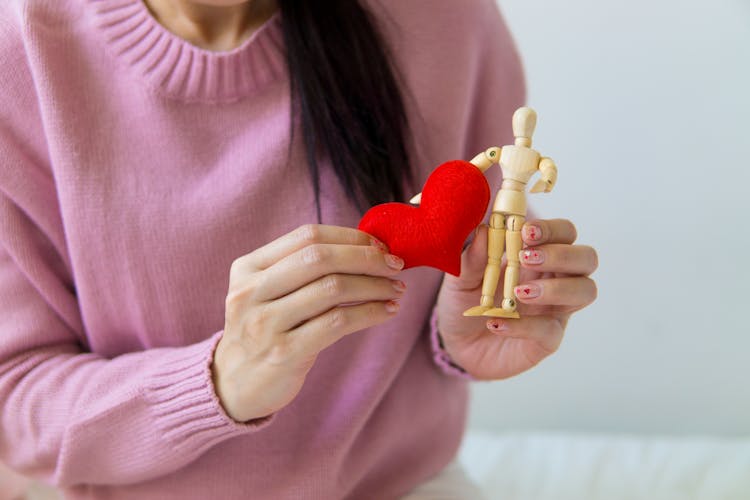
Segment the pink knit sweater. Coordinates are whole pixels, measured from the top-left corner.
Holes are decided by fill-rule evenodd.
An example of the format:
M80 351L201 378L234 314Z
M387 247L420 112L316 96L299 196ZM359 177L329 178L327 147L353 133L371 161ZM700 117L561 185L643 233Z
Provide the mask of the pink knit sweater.
M209 375L213 350L221 335L231 261L302 224L316 221L314 198L301 143L290 144L289 99L279 13L236 50L219 53L198 49L158 25L140 0L1 0L0 5L0 460L27 474L59 485L69 498L248 498L275 499L396 498L440 471L454 457L464 431L468 385L438 347L431 317L442 274L426 267L404 271L400 277L409 285L398 316L383 325L350 335L321 353L296 400L260 424L235 423L222 411ZM493 0L372 0L372 8L383 24L405 78L408 107L417 142L416 165L422 183L433 168L448 159L467 158L490 146L510 142L510 114L525 101L522 72L515 48ZM322 169L323 223L355 227L360 215L351 207L330 169ZM497 172L488 175L495 188Z

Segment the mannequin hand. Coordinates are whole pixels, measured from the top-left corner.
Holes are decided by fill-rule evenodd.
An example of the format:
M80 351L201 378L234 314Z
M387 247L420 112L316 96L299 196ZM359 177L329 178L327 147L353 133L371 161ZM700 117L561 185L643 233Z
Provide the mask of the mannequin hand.
M439 293L437 306L438 328L446 350L454 362L478 379L490 380L507 378L526 371L557 350L562 340L565 327L571 314L593 302L597 294L596 283L587 276L594 272L598 264L598 258L594 248L574 244L577 229L568 220L537 220L525 224L522 233L526 247L521 253L521 269L519 285L516 289L520 319L508 319L489 317L463 317L462 312L478 303L487 256L487 225L478 227L475 239L462 255L462 272L459 278L446 274ZM541 257L544 262L537 264L528 263ZM502 275L497 289L502 292ZM496 305L500 303L501 298L496 298ZM532 299L535 291L540 293Z
M539 169L541 173L540 180L536 182L536 183L531 190L532 193L545 192L551 192L555 185L557 180L557 169L554 161L549 158L542 158L539 165Z
M551 192L554 186L554 182L543 178L538 180L530 190L531 193L535 193L544 192L546 193Z

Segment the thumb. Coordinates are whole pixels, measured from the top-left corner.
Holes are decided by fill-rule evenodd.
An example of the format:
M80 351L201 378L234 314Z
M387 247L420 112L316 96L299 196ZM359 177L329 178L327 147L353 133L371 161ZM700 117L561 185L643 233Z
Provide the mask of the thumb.
M474 289L481 286L485 268L487 263L487 249L488 227L486 224L482 224L476 228L474 239L463 252L461 256L461 275L457 277L446 274L446 279L451 278L454 282L454 286L461 289Z

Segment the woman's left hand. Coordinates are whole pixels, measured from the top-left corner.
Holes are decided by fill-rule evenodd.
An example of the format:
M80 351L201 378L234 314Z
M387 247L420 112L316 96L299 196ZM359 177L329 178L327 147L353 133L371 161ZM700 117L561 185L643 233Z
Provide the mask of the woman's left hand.
M464 317L463 311L479 303L484 271L487 261L487 225L480 226L472 243L463 253L460 278L446 274L439 293L437 307L437 325L445 349L454 361L476 379L485 380L504 379L526 371L557 350L562 340L566 324L571 314L592 303L597 295L596 283L588 277L598 267L598 258L595 250L589 246L573 245L577 235L575 227L569 220L537 220L525 223L522 232L525 247L520 256L521 266L519 286L515 288L520 319L508 319L489 317ZM498 284L496 307L502 299L503 274Z

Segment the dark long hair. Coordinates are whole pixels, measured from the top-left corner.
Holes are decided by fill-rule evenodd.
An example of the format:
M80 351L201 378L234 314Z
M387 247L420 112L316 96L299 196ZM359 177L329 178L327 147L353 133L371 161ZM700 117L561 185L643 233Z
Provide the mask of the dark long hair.
M404 201L404 184L413 188L413 176L409 155L409 126L397 72L383 37L376 26L374 17L363 6L360 0L277 0L281 13L292 99L292 131L296 120L300 123L315 195L318 221L321 221L320 198L320 159L328 159L351 202L362 213L371 205L388 201Z

